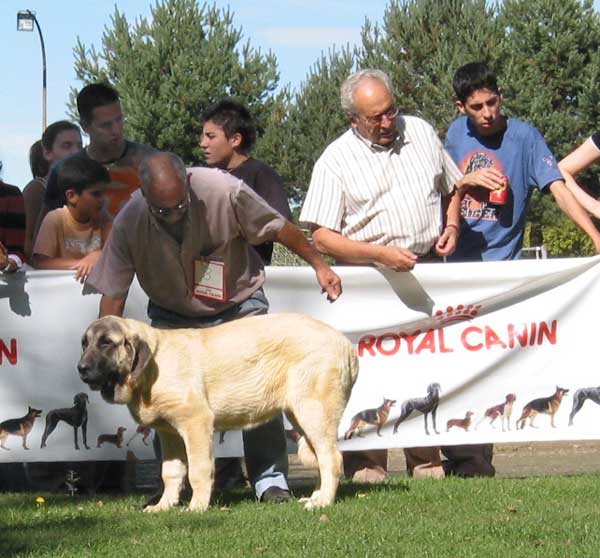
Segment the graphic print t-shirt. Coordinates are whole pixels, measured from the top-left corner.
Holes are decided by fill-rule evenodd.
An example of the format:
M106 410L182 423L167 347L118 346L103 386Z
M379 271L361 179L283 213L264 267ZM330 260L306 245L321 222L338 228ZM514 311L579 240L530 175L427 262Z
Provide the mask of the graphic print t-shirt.
M461 231L457 251L449 258L453 261L489 261L517 259L522 249L526 215L532 191L535 186L544 191L553 181L562 179L556 160L539 132L535 127L516 119L509 119L505 131L490 137L480 137L471 125L469 119L463 116L453 122L448 132L445 147L464 174L480 168L493 167L508 177L510 191L507 203L501 206L488 203L489 191L483 188L472 188L468 190L461 204Z

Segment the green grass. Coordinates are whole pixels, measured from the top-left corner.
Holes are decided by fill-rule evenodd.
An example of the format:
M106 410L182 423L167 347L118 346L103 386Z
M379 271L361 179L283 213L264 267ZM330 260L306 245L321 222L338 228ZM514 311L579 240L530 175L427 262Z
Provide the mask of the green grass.
M600 551L600 474L574 477L547 477L524 479L416 480L400 478L375 486L342 484L336 505L319 512L305 512L298 502L279 505L260 505L252 501L250 491L229 492L220 496L205 514L186 513L182 508L159 514L145 514L140 511L144 496L84 498L43 494L47 502L39 507L35 502L36 494L0 494L0 557L80 558L93 557L135 558L168 557L362 557L407 556L412 558L431 557L503 557L596 557Z

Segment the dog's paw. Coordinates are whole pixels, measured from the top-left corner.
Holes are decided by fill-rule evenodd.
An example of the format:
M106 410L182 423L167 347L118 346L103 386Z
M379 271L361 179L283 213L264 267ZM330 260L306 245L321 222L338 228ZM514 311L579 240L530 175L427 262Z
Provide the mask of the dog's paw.
M193 512L199 512L201 513L207 511L208 507L208 502L201 501L200 499L196 499L192 497L188 507L187 506L186 511Z
M146 513L153 513L170 510L176 503L171 502L161 499L157 504L153 505L148 505L144 507L143 512Z

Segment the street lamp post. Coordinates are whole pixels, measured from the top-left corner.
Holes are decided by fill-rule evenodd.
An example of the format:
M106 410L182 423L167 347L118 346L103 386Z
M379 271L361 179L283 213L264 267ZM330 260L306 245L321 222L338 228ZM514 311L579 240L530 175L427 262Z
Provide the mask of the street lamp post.
M32 32L35 25L39 34L41 44L42 56L42 134L46 128L47 116L47 81L46 58L44 40L40 26L34 12L27 10L17 12L17 31L28 31Z

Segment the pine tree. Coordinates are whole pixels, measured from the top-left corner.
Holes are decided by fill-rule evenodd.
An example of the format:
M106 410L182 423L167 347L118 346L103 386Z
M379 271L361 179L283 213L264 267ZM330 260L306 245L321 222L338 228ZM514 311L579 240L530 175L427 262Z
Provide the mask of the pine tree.
M233 26L233 14L228 10L221 10L207 4L199 7L195 0L158 0L153 8L151 19L141 18L131 25L116 7L110 25L105 28L100 51L85 46L79 38L74 50L76 76L85 84L103 79L115 86L120 93L127 120L127 136L131 139L147 143L161 149L175 151L189 164L202 159L199 143L201 129L200 114L212 103L226 96L232 96L247 104L262 130L269 118L274 101L273 96L279 78L275 56L252 48L248 42L240 46L242 32ZM76 94L72 90L71 107Z

